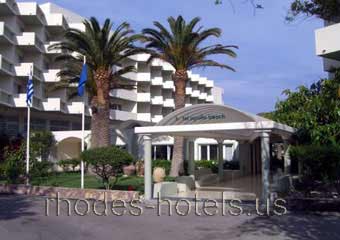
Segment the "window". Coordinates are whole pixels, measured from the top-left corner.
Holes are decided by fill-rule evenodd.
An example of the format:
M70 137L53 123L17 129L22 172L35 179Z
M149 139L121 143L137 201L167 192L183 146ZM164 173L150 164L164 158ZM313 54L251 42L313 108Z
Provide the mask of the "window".
M152 153L152 158L155 159L165 160L168 159L167 152L167 147L169 146L165 145L157 145L159 146L154 146L154 151Z
M217 160L218 158L218 146L216 145L210 145L210 160Z
M117 110L121 111L122 110L122 106L118 104L112 104L111 107L113 110Z
M50 130L53 131L62 131L69 130L69 123L67 121L63 121L53 120L54 121L50 121Z
M201 145L201 160L208 160L207 151L207 145Z

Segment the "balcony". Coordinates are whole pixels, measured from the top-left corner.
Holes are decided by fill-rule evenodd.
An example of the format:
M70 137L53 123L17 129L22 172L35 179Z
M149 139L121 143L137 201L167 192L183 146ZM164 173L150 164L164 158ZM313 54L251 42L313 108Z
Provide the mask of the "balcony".
M83 102L73 101L71 103L66 105L67 111L70 114L82 114L82 112L84 107L84 103ZM85 115L90 116L91 114L89 110L88 105L85 105Z
M0 15L9 15L13 14L14 15L18 13L18 9L15 0L0 0Z
M207 88L211 88L214 87L214 82L211 80L207 80L206 85Z
M336 60L340 60L340 43L338 40L340 37L340 23L332 25L319 29L318 28L315 32L316 44L316 54L319 56Z
M151 120L152 122L157 123L163 119L163 116L161 115L154 115Z
M113 120L127 121L128 120L137 120L137 115L138 114L125 111L115 110L110 110L110 119Z
M19 108L23 107L27 107L26 98L26 93L20 93L22 94L18 94L14 95L14 103L15 107L19 107ZM43 110L43 106L42 101L38 98L34 96L33 97L33 103L32 107L38 110Z
M207 93L203 93L205 92L201 93L200 94L199 99L202 100L206 100L207 96Z
M60 54L64 52L61 50L54 50L56 49L51 50L49 49L50 47L51 46L55 44L60 43L60 41L52 41L46 44L44 44L44 50L46 54Z
M24 50L31 51L38 51L42 53L46 52L45 51L45 46L41 40L37 37L36 33L32 32L23 32L21 36L17 36L17 42L20 47Z
M137 100L137 94L136 92L132 90L120 89L115 89L110 92L110 96L116 98L125 100L129 101L133 101L136 102Z
M151 76L150 72L140 73L142 72L128 72L130 73L123 74L122 77L123 77L130 80L134 81L145 82L150 82L151 80Z
M151 104L154 105L163 105L164 100L163 102L163 96L155 96L151 98Z
M59 78L58 74L60 71L60 69L50 69L44 72L43 73L43 78L45 82L48 82L53 83L61 81L60 80L60 76Z
M208 95L206 99L207 102L214 102L214 98L213 95Z
M12 98L11 94L10 94L2 89L0 89L0 104L8 106L12 106Z
M16 66L15 67L15 72L16 76L21 77L28 77L32 69L33 78L39 80L39 81L43 81L44 76L42 71L38 68L36 67L34 63L21 63L20 65Z
M10 76L14 76L15 74L14 64L11 63L11 62L1 55L0 56L0 74L8 75Z
M38 4L34 2L19 2L17 3L19 14L23 22L28 25L45 25L46 21L43 13Z
M168 89L175 90L174 82L172 81L165 81L163 85L163 89Z
M200 95L200 91L198 90L193 90L192 93L192 97L197 97L197 99Z
M16 37L15 33L8 28L5 23L6 22L0 22L0 43L4 43L15 44L16 42Z
M131 59L137 62L147 62L150 57L150 55L149 54L145 54L141 53L142 54L138 54L128 57Z
M149 113L138 113L137 115L137 119L138 121L151 122L151 114Z
M137 101L140 102L150 102L151 100L151 94L149 93L137 93Z
M192 95L192 91L193 92L191 87L186 87L186 91L185 89L186 93L186 95Z
M161 77L155 77L151 79L151 85L158 86L162 86L163 84L163 78Z
M59 98L47 98L46 101L42 102L44 111L55 111L67 113L68 111L67 107L65 102L61 101L61 99Z
M173 108L175 107L175 104L174 99L165 99L163 105L164 107Z
M208 78L200 77L198 83L200 85L206 85L208 80L206 79Z
M54 14L50 14L46 15L46 20L47 26L46 26L49 32L53 34L58 34L65 31L68 27L67 21L66 21L64 16L61 14L56 13Z

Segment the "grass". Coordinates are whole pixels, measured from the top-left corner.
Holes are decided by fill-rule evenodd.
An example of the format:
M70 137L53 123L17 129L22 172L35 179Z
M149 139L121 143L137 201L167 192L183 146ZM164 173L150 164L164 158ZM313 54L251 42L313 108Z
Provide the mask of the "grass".
M47 177L40 178L36 179L31 179L31 184L34 186L51 186L55 187L76 188L80 188L80 172L63 172L61 173L52 173ZM112 188L112 190L133 190L137 191L144 192L144 177L132 176L128 176L126 177L122 176L118 178L117 182ZM105 188L100 179L93 175L85 175L84 182L85 188L90 189L105 189ZM174 177L167 176L163 181L171 181L169 182L176 181ZM6 180L1 180L0 183L6 183Z
M32 185L47 186L61 187L74 188L80 188L80 172L68 172L66 173L54 173L47 177L43 178L36 179L32 179L31 183ZM117 183L111 189L118 190L129 190L144 191L144 178L136 176L123 177L123 176L118 178ZM85 188L92 189L105 189L100 179L95 176L89 175L85 175L84 180Z

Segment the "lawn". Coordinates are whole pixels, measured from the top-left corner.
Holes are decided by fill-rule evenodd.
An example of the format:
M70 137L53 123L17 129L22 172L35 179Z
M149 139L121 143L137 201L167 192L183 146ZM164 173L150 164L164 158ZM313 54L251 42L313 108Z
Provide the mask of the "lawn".
M66 173L54 173L47 177L38 179L32 179L31 182L32 185L47 186L63 187L72 188L80 188L80 172L68 172ZM121 190L135 190L143 192L144 190L144 178L136 176L123 177L123 176L118 178L118 181L112 189ZM95 176L91 175L85 175L84 182L85 188L92 189L105 189L100 179Z

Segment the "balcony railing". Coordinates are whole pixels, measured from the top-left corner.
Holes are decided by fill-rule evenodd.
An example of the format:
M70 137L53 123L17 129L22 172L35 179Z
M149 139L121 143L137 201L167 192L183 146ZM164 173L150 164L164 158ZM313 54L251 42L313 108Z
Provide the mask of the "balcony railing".
M151 104L156 105L163 105L163 96L155 96L151 98Z
M13 43L15 43L16 39L15 37L15 33L8 28L5 23L6 22L0 22L0 35L3 35L6 39L7 37L7 40Z
M45 52L45 47L43 43L34 32L24 32L21 36L17 36L17 41L19 46L34 46L41 52Z
M27 106L26 99L26 93L19 93L21 94L16 94L14 97L14 101L15 107L25 107ZM41 99L40 99L35 96L33 96L33 103L32 107L36 109L41 110L43 109L43 105Z
M16 0L0 0L0 8L3 9L9 13L16 14L18 13L17 5L15 1Z
M110 119L113 120L127 121L128 120L137 120L137 115L136 113L132 113L127 111L113 110L111 110L110 113Z
M110 92L110 96L115 98L122 99L130 101L137 101L137 93L132 90L120 89L115 89Z
M175 106L174 99L172 99L168 98L170 99L165 99L164 102L163 106L166 107L174 108Z
M0 90L0 100L1 104L8 105L6 106L11 106L12 104L12 98L11 94L10 94L7 92L1 89Z
M30 73L33 68L33 77L40 81L43 81L43 74L42 70L41 70L33 63L21 63L20 65L16 66L15 67L15 72L17 76L21 77L25 77L29 76Z
M13 75L14 75L14 66L11 62L1 55L0 56L0 66L1 70L3 70L7 72L8 74Z
M340 44L338 40L340 36L340 23L332 25L319 29L318 28L315 32L316 44L316 54L319 56L325 57L336 60L340 60Z

